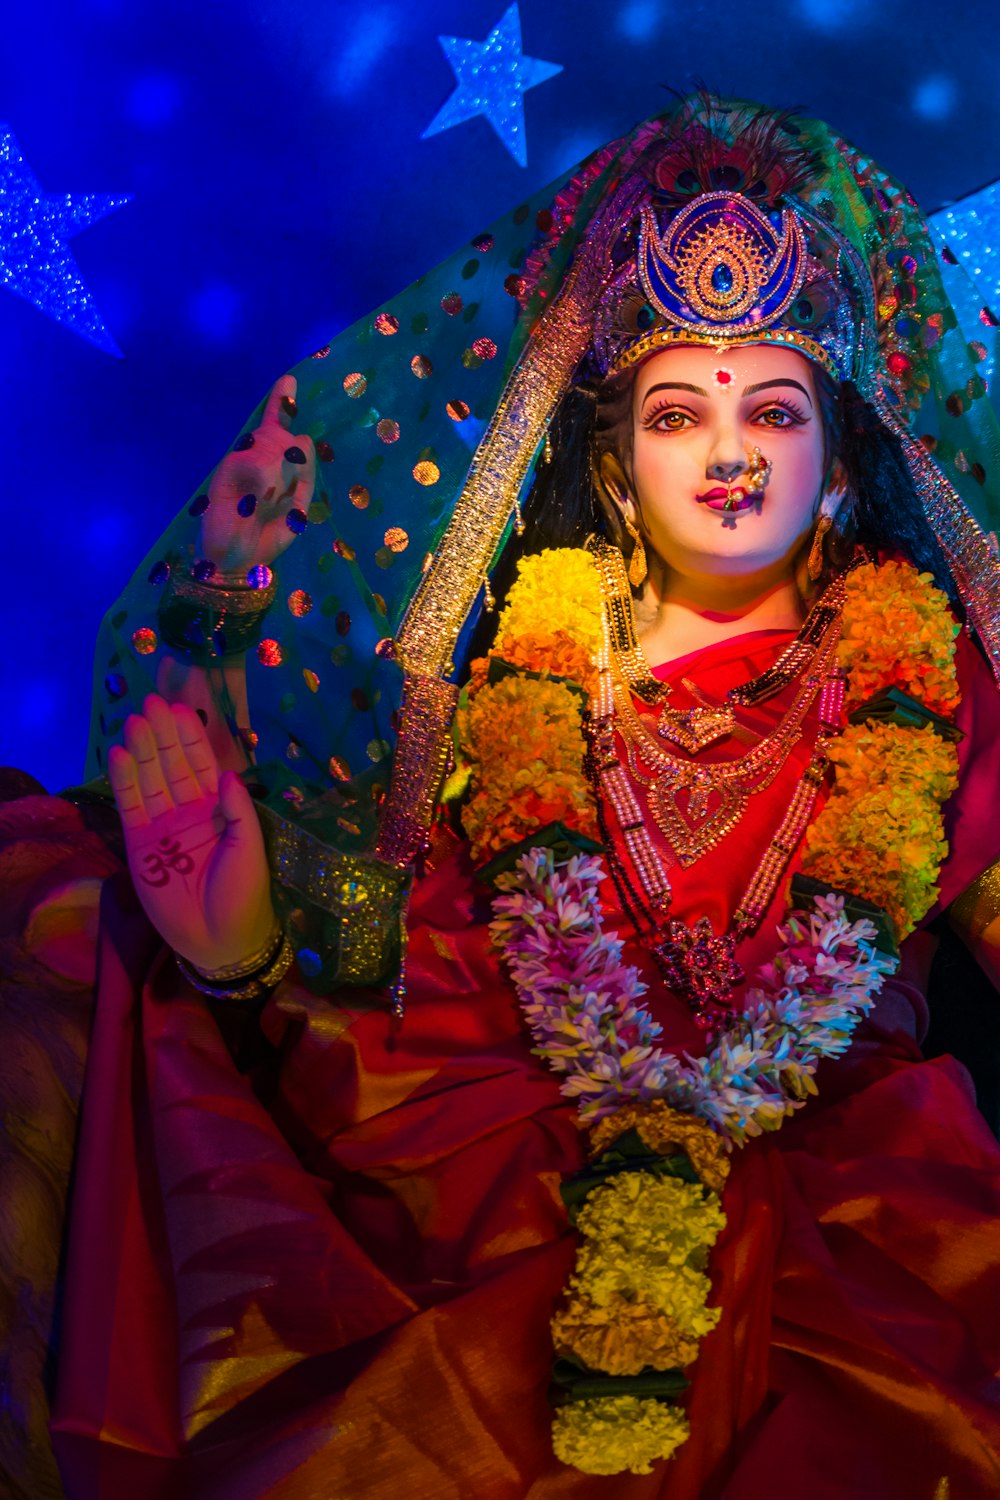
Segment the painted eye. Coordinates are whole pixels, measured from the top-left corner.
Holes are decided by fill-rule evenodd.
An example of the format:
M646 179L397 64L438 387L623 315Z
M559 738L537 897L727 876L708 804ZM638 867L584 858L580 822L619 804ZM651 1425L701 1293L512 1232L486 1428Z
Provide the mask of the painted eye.
M794 425L798 425L797 419L785 408L778 406L773 406L765 409L757 414L753 419L755 423L777 429L781 429Z
M687 413L677 410L667 410L655 414L647 421L647 426L660 431L675 432L679 431L691 424L693 419Z

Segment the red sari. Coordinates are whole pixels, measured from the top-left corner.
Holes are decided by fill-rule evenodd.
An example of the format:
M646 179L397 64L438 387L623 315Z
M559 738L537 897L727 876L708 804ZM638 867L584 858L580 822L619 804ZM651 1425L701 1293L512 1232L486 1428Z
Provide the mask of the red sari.
M89 1057L71 1211L54 1439L69 1499L308 1500L321 1496L435 1500L749 1500L794 1489L816 1499L929 1500L945 1475L955 1498L996 1496L1000 1485L1000 1149L977 1112L966 1072L953 1059L921 1060L922 982L934 941L919 932L847 1058L825 1067L817 1098L776 1133L738 1153L723 1202L729 1221L710 1265L721 1324L703 1343L689 1398L691 1440L650 1475L591 1478L559 1464L550 1453L548 1320L575 1254L557 1186L581 1161L581 1134L553 1076L530 1053L511 989L487 944L488 900L458 849L421 880L412 904L408 1011L401 1029L363 999L319 1001L287 982L267 1004L261 1025L282 1054L277 1079L257 1087L236 1069L205 999L185 986L141 917L123 878L105 883L96 1015ZM951 854L942 873L942 907L1000 855L1000 831L987 816L997 783L1000 701L978 656L962 638L962 789L947 810ZM674 914L727 921L799 775L809 733L769 790L752 801L738 832L674 881ZM715 694L768 666L787 635L761 632L670 667L672 682L696 670L700 689ZM647 998L672 1048L700 1044L685 1007L656 984ZM741 957L749 971L775 951L780 898ZM608 920L620 920L607 881Z

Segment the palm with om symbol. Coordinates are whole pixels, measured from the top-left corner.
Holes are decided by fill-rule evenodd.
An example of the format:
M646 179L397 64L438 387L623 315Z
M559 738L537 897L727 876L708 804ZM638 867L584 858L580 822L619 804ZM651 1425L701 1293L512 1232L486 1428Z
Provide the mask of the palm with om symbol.
M200 718L191 708L151 695L145 700L143 715L131 715L125 725L124 746L114 746L109 755L109 774L122 820L129 865L137 893L150 920L171 947L198 967L210 970L237 963L259 949L274 926L268 870L259 822L248 792L233 771L221 773Z

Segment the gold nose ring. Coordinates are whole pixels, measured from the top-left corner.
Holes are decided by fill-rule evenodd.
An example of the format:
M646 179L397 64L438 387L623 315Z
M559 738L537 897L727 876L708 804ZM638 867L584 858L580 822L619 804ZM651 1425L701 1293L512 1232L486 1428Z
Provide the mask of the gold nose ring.
M772 463L763 456L759 447L755 447L752 451L747 468L746 490L754 494L762 494L770 478L772 470Z

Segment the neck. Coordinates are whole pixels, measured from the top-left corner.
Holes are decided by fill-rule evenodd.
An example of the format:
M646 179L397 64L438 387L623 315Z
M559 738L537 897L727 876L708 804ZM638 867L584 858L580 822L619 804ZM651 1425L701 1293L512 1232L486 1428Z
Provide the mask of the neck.
M784 564L772 574L737 577L722 576L694 577L676 574L661 559L650 556L650 572L634 610L637 634L651 662L667 661L754 630L775 629L798 630L806 613L795 573Z

